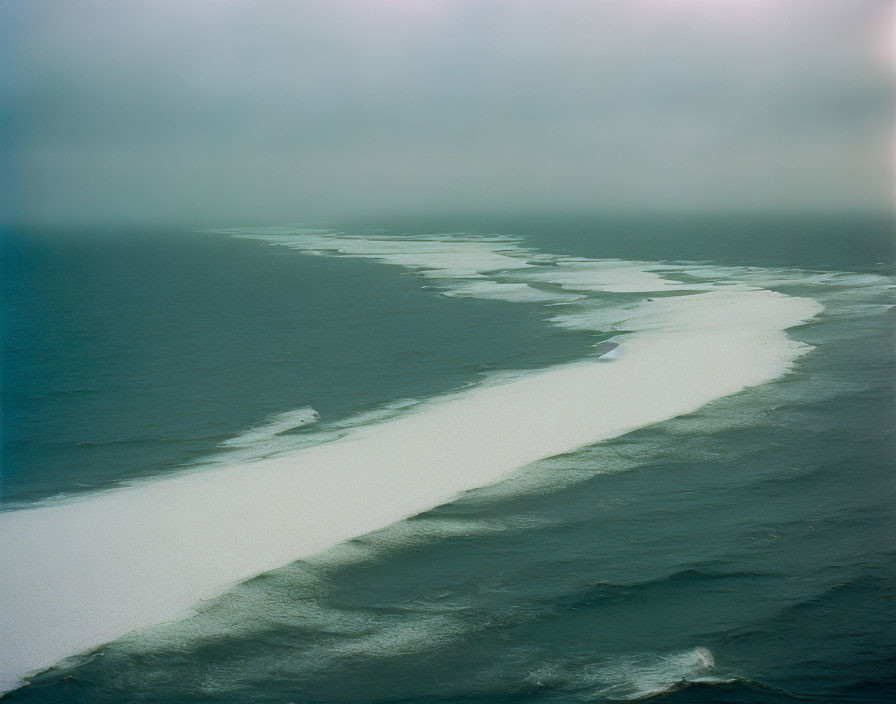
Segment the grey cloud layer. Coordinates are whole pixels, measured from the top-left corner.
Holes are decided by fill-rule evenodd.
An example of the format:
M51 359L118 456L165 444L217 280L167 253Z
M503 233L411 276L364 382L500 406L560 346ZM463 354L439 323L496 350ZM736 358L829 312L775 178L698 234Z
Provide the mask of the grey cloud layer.
M465 209L501 210L884 209L891 206L892 77L882 57L889 3L859 0L763 1L534 2L399 0L372 2L19 2L3 5L6 64L0 90L7 126L3 133L8 218L43 220L279 220L372 212Z

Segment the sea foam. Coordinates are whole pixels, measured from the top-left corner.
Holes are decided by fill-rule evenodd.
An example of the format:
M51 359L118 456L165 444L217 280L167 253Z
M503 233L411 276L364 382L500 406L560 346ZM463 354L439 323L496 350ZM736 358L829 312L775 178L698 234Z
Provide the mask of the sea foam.
M292 430L316 423L321 416L311 407L304 407L299 409L274 415L261 424L250 429L237 436L228 439L219 444L223 447L243 447L255 445Z
M0 619L0 667L3 690L17 686L28 674L140 628L190 615L197 602L220 595L234 584L451 500L463 491L492 484L530 463L693 411L715 399L782 375L808 347L789 338L784 331L821 312L817 302L750 286L706 287L701 292L647 300L624 313L626 334L616 358L609 362L592 358L473 387L463 391L412 405L398 415L372 418L370 424L350 425L338 439L264 460L181 474L98 494L0 514ZM576 281L559 261L556 281L546 276L551 267L533 267L538 255L502 239L362 240L316 232L286 239L288 245L313 253L339 252L408 267L449 286L537 272L537 281L567 288L586 286L577 278L587 263L575 267ZM685 284L658 282L650 264L603 262L589 291L687 289ZM255 431L268 435L315 419L309 408L296 415L272 419Z

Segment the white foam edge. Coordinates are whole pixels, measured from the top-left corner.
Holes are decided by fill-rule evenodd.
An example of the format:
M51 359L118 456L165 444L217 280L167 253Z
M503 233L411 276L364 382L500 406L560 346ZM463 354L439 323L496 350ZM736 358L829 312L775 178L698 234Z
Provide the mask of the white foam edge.
M270 416L261 423L250 428L231 438L226 439L219 444L223 447L245 447L255 445L271 439L285 432L319 422L320 417L316 410L307 406Z
M449 286L442 294L449 297L469 297L481 299L528 303L567 302L582 300L585 296L561 292L551 292L536 288L524 283L504 283L485 279L462 284Z

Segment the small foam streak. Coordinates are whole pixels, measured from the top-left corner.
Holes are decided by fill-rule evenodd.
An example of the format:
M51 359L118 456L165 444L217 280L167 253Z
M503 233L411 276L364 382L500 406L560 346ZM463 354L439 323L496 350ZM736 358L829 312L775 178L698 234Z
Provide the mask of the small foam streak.
M563 666L548 665L530 674L527 681L537 686L548 686L578 693L578 698L623 701L629 701L649 698L678 689L692 683L719 683L731 681L717 676L715 672L715 660L710 650L701 646L692 649L663 655L655 654L634 655L604 660L575 670L570 670Z
M568 302L582 299L583 297L568 293L544 291L523 283L503 283L492 281L476 281L468 284L450 287L444 295L451 297L471 297L490 300L504 300L510 302L532 302L536 303L555 302Z
M316 423L321 416L311 407L304 407L278 414L272 417L263 423L221 443L221 447L245 447L259 444L285 432Z
M633 700L653 696L676 689L686 682L703 681L722 681L709 675L715 669L715 661L711 652L705 647L697 647L692 650L645 660L639 659L617 662L614 667L607 669L606 673L609 686L603 687L601 693L605 696L621 699Z

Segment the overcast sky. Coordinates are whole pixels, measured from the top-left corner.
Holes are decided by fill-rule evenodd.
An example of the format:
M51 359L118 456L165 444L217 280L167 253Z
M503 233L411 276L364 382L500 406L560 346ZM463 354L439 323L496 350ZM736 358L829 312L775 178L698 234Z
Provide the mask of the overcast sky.
M469 211L509 212L750 210L757 211L882 211L893 207L893 2L882 0L553 0L205 1L0 0L0 87L3 220L52 222L279 222L364 214Z

